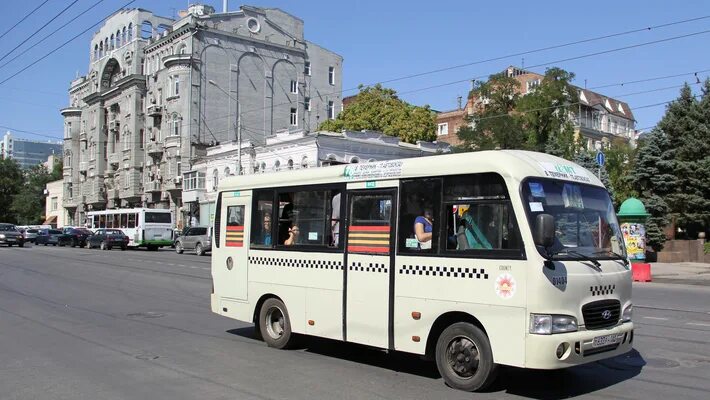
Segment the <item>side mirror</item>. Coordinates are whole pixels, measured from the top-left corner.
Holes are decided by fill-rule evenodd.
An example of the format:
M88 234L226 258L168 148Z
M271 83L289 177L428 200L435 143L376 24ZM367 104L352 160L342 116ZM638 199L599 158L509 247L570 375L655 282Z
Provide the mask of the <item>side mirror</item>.
M545 248L549 248L554 244L555 232L555 226L554 217L549 214L540 214L536 216L533 232L534 243Z

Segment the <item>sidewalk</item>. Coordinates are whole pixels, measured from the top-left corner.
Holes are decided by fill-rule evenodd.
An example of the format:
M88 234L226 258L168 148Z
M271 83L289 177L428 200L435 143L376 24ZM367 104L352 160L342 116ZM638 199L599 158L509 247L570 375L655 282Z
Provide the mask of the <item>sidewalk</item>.
M682 262L684 263L651 263L651 270L652 282L686 284L695 285L710 286L710 264L706 263Z

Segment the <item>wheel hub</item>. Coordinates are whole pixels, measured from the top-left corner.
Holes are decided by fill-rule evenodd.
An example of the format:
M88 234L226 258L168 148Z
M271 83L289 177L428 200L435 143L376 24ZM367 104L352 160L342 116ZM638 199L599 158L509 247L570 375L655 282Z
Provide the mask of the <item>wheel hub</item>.
M272 339L278 339L283 336L284 330L284 317L282 312L278 307L273 307L267 312L266 319L266 324L267 332Z
M463 337L455 337L449 344L447 350L447 357L450 368L459 376L463 378L470 378L475 374L478 368L479 360L479 352L475 345L469 338Z

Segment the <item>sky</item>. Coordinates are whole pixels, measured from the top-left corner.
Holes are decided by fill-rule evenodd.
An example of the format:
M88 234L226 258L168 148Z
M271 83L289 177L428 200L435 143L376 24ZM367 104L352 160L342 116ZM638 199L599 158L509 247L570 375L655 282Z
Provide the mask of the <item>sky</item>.
M663 103L677 98L682 83L688 82L697 94L700 90L695 74L702 82L710 73L710 0L667 1L663 0L632 0L611 2L537 1L393 1L320 1L254 0L248 5L279 8L303 19L306 38L343 56L343 96L356 94L357 85L390 81L383 84L398 91L404 100L417 105L427 104L439 111L456 109L458 96L467 97L471 79L482 79L511 65L523 66L532 71L544 73L545 68L556 66L572 72L577 76L573 83L629 103L634 113L639 129L653 127L666 111ZM62 137L63 121L59 110L68 105L69 81L88 71L91 36L100 26L89 30L40 62L8 80L13 74L101 20L131 0L79 0L52 22L47 22L75 0L49 0L41 8L0 39L0 83L0 110L0 133L10 129L18 137L40 140ZM163 16L173 16L189 3L184 0L135 0L128 8L142 8ZM3 7L4 23L0 29L0 35L45 0L27 0ZM643 31L523 55L511 55L583 40L637 30ZM97 2L96 6L56 33L50 33ZM222 9L222 0L205 0L218 10ZM631 83L640 80L679 74L684 76ZM43 26L41 31L12 53L14 48ZM234 11L243 3L229 0L229 10ZM659 25L694 19L698 20L663 27ZM35 47L10 62L17 55L36 42ZM401 80L390 80L424 73L428 74ZM662 40L696 33L700 34L672 40ZM468 64L436 73L427 72ZM662 41L654 44L633 46L654 41Z

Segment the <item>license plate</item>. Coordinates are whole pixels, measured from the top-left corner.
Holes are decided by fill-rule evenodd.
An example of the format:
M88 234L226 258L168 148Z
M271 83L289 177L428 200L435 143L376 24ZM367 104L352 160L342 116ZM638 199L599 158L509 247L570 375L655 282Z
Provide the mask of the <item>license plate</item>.
M623 337L623 334L612 334L596 337L593 340L592 347L596 348L615 344L620 342Z

